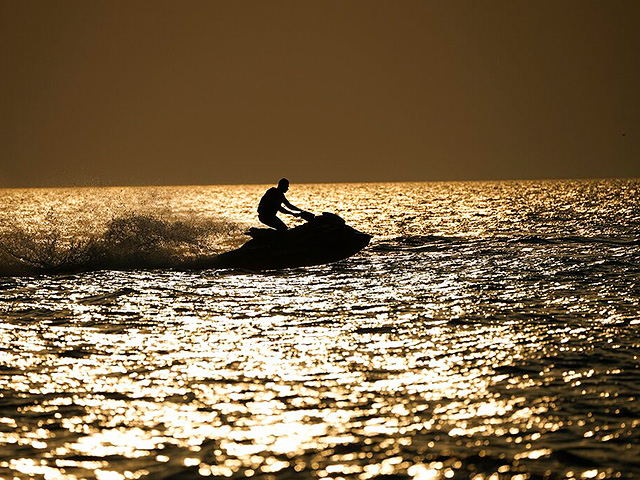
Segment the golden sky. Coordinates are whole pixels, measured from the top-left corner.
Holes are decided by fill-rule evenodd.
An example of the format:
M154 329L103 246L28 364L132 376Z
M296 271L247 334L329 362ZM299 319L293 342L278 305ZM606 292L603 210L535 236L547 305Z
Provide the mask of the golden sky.
M640 0L434 1L390 0L200 1L58 1L0 0L0 186L16 186L271 183L286 175L292 182L640 177Z

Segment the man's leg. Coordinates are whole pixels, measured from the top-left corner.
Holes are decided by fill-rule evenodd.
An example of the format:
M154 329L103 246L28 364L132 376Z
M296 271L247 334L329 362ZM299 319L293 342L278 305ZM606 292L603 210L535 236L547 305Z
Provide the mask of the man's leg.
M259 220L263 223L275 229L280 232L288 230L286 224L276 216L270 217L259 216Z

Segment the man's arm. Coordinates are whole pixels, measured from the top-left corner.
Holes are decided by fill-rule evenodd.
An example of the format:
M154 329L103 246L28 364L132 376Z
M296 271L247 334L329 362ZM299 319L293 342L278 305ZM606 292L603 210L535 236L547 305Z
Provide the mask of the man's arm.
M279 210L284 213L296 216L301 212L304 211L301 209L293 205L283 196L283 203L289 210L285 209L281 205Z

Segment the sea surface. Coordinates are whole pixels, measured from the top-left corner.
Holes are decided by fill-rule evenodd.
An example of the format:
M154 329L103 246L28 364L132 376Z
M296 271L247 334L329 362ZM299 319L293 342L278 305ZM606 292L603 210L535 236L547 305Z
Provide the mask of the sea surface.
M264 479L437 479L640 478L640 180L452 183L293 184L287 198L294 204L316 213L327 211L341 215L349 225L374 236L368 248L350 258L331 265L257 273L226 270L188 270L189 262L240 246L247 228L258 225L255 208L267 185L0 190L0 479L137 479L253 478ZM291 227L300 220L284 216Z

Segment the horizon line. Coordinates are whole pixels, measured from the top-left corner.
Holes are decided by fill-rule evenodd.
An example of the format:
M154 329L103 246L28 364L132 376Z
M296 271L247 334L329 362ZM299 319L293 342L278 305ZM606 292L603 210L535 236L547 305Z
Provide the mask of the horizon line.
M630 177L567 177L545 178L531 178L489 179L461 180L385 180L363 181L312 181L290 182L294 185L306 185L359 184L392 184L403 183L407 184L414 183L486 183L509 182L538 182L561 181L590 181L613 180L640 180L640 177L628 176ZM168 187L200 187L223 186L255 186L276 184L278 182L227 182L225 183L216 183L206 184L198 183L166 184L162 183L152 184L135 183L127 184L89 184L79 185L75 184L46 186L42 185L34 186L4 186L0 185L0 190L57 189L86 188L129 188Z

